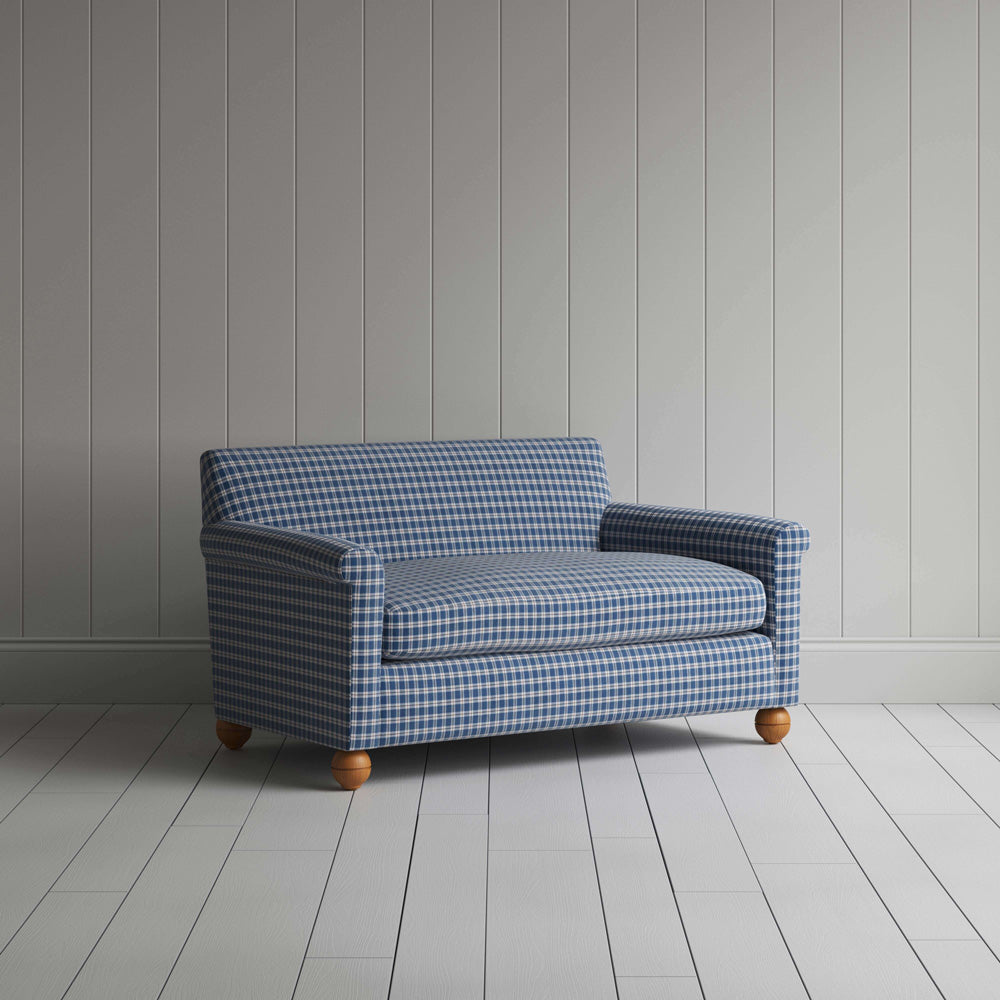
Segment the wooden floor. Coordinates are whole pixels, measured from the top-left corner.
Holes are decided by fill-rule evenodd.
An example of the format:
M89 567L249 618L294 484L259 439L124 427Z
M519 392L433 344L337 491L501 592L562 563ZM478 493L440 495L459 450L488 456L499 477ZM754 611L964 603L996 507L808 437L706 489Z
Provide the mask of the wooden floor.
M704 1000L999 998L1000 985L1000 709L990 705L822 705L794 709L791 734L780 747L759 743L747 713L372 752L374 777L357 793L332 790L328 750L256 733L242 752L219 749L209 706L7 706L0 715L0 997L110 1000L392 998Z

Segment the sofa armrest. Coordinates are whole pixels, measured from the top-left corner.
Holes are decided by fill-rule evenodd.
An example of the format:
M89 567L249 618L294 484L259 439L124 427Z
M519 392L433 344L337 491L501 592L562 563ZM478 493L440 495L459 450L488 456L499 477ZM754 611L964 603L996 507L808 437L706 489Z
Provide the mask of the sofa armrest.
M798 678L801 556L809 548L809 533L802 525L792 521L743 514L614 502L605 509L600 530L600 548L606 550L659 552L707 560L731 566L758 578L764 585L768 609L760 631L769 637L774 645L780 704L795 703L798 693Z
M217 714L226 721L273 730L345 750L366 749L377 744L380 721L381 651L384 604L384 570L381 555L358 544L333 537L244 522L220 521L203 526L200 543L206 564L214 694Z
M288 573L352 584L359 584L367 577L377 576L382 573L382 559L377 553L356 543L331 536L314 534L253 523L225 520L205 525L201 533L201 549L206 560L228 563L240 563Z

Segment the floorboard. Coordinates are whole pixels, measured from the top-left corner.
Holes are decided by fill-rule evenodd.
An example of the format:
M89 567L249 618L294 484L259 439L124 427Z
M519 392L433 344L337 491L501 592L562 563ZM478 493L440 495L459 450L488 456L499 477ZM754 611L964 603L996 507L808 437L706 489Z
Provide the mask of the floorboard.
M4 947L49 890L76 853L115 803L115 794L67 793L59 795L42 795L32 791L0 824L0 908L0 948Z
M918 741L881 705L818 705L811 707L812 712L865 782L891 814L926 813L974 814L981 811Z
M914 946L918 955L944 996L950 1000L994 1000L1000 996L1000 963L990 950L980 941L948 941L928 940L915 942Z
M303 964L301 976L294 994L294 1000L382 1000L388 996L393 964L392 959L325 959L307 958Z
M715 784L709 774L673 774L655 773L642 776L658 838L675 891L759 891L759 886Z
M644 793L628 738L623 726L593 727L575 731L576 742L591 837L637 837L650 838L655 836Z
M613 1000L616 994L592 851L518 851L491 851L489 873L486 980L484 993L489 1000L550 1000L568 998L579 1000Z
M327 852L256 851L234 851L229 857L167 981L161 1000L188 1000L193 997L210 997L214 1000L244 1000L248 997L290 997L293 993L333 855Z
M486 815L422 814L418 820L392 978L391 997L400 1000L425 996L447 1000L478 996L483 990L485 955L488 823Z
M590 850L590 837L573 734L570 730L501 737L492 740L490 803L490 850Z
M786 1000L807 1000L807 994L780 932L763 895L758 892L686 892L677 894L680 910L691 944L705 1000L758 1000L764 996Z
M55 707L54 705L16 704L5 704L0 706L0 755L3 754Z
M349 958L390 958L394 957L409 869L426 760L426 747L418 746L380 752L376 760L378 781L373 778L354 793L309 948L308 957Z
M937 1000L937 991L911 948L859 867L852 865L759 865L755 867L769 902L795 960L812 1000L842 1000L846 997L897 997L909 1000Z
M124 893L50 893L44 898L0 956L0 996L10 998L31 998L35 1000L57 1000L61 998L124 898Z
M132 782L56 884L58 890L107 890L126 891L130 889L187 800L219 748L214 732L214 715L207 706L193 706L176 725Z
M911 815L898 817L899 824L909 840L935 873L951 896L993 952L1000 957L1000 878L1000 828L986 816Z
M169 829L69 990L66 1000L156 1000L232 847L236 830L230 827L174 827ZM66 892L65 899L77 896L76 892Z
M0 998L65 997L69 1000L163 1000L260 997L269 1000L448 1000L452 998L575 1000L716 1000L865 997L874 1000L997 1000L1000 985L1000 711L994 705L796 705L790 734L781 746L764 746L753 733L753 712L374 750L372 779L354 794L338 789L329 773L329 749L260 732L240 752L219 749L210 706L0 706L0 843Z
M802 772L884 903L908 938L974 938L976 933L895 823L848 765L801 765Z
M695 975L693 964L657 840L638 838L594 838L594 847L604 914L616 975L620 977L679 977Z

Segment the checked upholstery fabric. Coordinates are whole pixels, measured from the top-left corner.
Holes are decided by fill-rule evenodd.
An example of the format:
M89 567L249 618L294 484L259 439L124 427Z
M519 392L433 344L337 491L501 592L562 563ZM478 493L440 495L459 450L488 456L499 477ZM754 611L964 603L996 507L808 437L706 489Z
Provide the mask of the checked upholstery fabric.
M347 749L790 704L798 693L799 566L809 534L794 521L611 502L601 446L593 439L561 438L230 449L208 452L202 457L203 551L206 560L215 701L219 718Z

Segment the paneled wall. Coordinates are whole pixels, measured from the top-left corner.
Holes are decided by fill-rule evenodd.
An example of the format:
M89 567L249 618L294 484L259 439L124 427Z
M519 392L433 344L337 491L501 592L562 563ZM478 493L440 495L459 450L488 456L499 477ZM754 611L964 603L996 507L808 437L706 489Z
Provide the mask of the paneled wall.
M28 639L204 636L197 458L205 447L290 442L565 434L597 435L603 441L615 495L626 499L780 514L804 521L814 537L805 572L804 632L811 637L973 637L1000 632L1000 0L347 0L0 0L0 634Z

